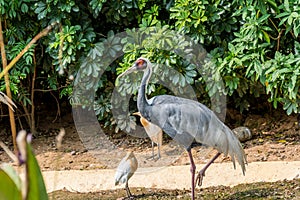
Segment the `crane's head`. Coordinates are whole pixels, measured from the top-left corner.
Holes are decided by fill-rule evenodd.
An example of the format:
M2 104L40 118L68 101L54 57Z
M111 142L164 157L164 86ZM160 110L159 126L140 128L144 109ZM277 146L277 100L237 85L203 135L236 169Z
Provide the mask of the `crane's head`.
M135 71L142 71L146 69L147 67L151 65L150 61L146 58L141 57L137 59L132 66L120 75L117 77L120 77L126 75Z

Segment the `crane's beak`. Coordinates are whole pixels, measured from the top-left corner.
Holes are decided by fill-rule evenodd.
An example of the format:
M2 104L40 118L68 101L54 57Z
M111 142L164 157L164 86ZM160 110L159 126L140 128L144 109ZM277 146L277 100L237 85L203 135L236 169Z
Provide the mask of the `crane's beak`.
M133 64L132 67L131 67L125 71L116 78L116 86L120 85L119 84L119 78L131 73L135 71L136 71L136 64Z
M117 77L119 78L126 75L131 73L135 71L136 71L136 64L133 64L132 67L129 68L124 72Z

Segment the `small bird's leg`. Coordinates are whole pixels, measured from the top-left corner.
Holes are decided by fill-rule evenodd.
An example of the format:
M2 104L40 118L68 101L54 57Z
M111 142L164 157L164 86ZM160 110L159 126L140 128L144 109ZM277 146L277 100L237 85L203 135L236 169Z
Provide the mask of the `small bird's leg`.
M129 189L128 185L128 181L127 180L125 187L128 198L132 198L132 195Z
M198 186L201 186L202 185L203 177L205 176L205 172L210 165L222 154L219 151L204 167L200 170L196 178L196 180L195 184L196 186L198 181Z
M160 152L160 144L158 143L157 147L158 145L158 159L162 158L161 157Z
M192 182L191 180L192 184L191 188L192 196L192 200L196 199L195 198L195 192L194 194L195 187L194 183L196 182L194 182L195 178L195 174L196 168L192 155L191 150L188 150L188 154L190 161L190 170L192 177Z
M155 156L154 153L154 143L155 142L151 141L152 147L152 156L149 157L145 159L149 160L153 160Z
M154 142L152 140L152 156L154 160Z

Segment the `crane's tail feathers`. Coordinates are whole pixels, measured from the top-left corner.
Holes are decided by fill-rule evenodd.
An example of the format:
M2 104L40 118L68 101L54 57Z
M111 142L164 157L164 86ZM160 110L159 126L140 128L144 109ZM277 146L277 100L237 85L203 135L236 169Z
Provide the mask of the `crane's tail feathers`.
M246 168L245 165L247 164L246 155L242 146L239 140L238 139L231 130L227 127L225 127L225 130L228 141L228 153L231 157L234 167L235 168L236 168L235 161L236 159L240 165L242 169L243 175L245 175Z
M211 133L210 135L214 135L214 142L212 146L214 146L219 152L224 153L225 156L229 155L231 157L234 167L235 168L236 168L235 159L239 163L242 169L243 174L245 174L246 169L245 165L247 164L246 155L242 146L240 142L233 132L225 125L220 129L216 129L212 130L215 131L214 134ZM212 138L210 138L210 141L212 141Z

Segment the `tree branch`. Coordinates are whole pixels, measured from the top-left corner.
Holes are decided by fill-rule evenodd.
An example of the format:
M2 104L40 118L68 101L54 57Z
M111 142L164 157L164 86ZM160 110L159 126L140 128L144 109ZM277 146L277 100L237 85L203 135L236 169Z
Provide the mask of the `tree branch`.
M42 37L46 36L52 28L58 24L59 24L59 22L55 22L53 23L45 28L45 29L35 36L27 45L18 55L14 58L0 74L0 79L11 69L24 54L25 53L27 52L30 47L34 44Z
M6 57L4 41L3 37L2 22L2 18L0 14L0 44L2 63L3 67L3 71L8 68L7 65L7 61ZM12 109L8 109L9 111L10 125L11 127L12 137L14 149L15 153L17 151L16 136L17 136L16 127L14 116L14 112ZM8 98L12 99L12 97L10 87L10 83L8 74L5 74L5 79L6 93Z

